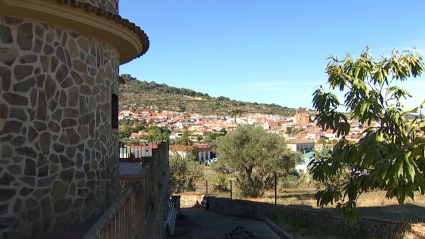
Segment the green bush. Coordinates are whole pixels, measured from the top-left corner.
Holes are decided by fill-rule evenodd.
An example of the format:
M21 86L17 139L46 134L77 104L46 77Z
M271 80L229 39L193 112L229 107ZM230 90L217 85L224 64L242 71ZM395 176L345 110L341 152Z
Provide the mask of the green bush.
M229 191L230 189L228 187L230 182L229 181L229 176L225 174L220 173L216 173L214 182L215 184L215 190L222 191Z
M302 172L299 173L295 171L294 171L289 174L290 175L285 176L280 180L279 185L282 188L291 188L304 187L308 187L311 185L309 185L311 180L309 179L311 178L309 175Z
M258 175L253 175L250 179L246 177L238 177L237 180L237 185L239 190L242 197L250 197L255 198L260 197L264 195L264 184L260 176Z
M283 188L295 188L299 187L300 183L300 180L298 176L293 175L289 175L285 177L283 177L280 181L280 187Z
M177 154L171 154L170 157L170 176L169 181L171 189L174 193L178 193L189 190L195 190L195 182L203 176L203 171L199 163L191 159L184 158Z

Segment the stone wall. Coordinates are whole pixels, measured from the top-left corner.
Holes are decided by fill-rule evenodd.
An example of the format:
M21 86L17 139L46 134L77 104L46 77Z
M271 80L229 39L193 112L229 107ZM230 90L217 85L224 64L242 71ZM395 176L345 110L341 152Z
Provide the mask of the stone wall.
M235 216L259 220L264 220L271 214L278 214L289 220L294 220L301 221L307 224L316 226L322 230L327 231L327 230L347 232L348 231L356 232L368 238L405 238L414 239L425 238L425 224L421 223L415 224L409 224L391 221L364 218L353 225L349 225L345 223L344 218L326 213L319 210L307 210L272 204L241 200L234 200L223 198L208 197L207 210L214 212Z
M118 15L118 4L119 0L76 0L76 2L87 3L88 3L99 8L100 8L105 11L111 12L114 14Z
M204 197L204 195L196 194L188 194L185 193L181 194L175 194L180 196L180 208L185 208L200 207L202 202L202 200Z
M77 225L87 220L97 218L111 203L119 192L118 165L118 130L111 127L111 94L118 94L118 76L119 56L116 50L108 44L92 37L51 25L28 20L0 16L0 209L0 238L20 238L44 232Z
M131 206L131 220L129 220L131 225L131 238L157 239L166 238L166 232L164 227L166 215L169 208L170 188L168 183L169 177L169 166L168 143L163 142L159 145L158 149L154 149L152 157L143 158L143 168L140 174L130 175L125 175L120 177L122 189L124 195L129 187L131 188L130 200ZM113 203L117 207L109 210L100 218L86 235L83 239L93 239L100 238L99 235L107 234L108 226L114 219L120 208L121 203ZM113 232L109 232L113 239L117 237ZM119 223L125 227L125 220ZM119 197L117 201L123 200Z
M144 188L150 192L148 202L145 206L145 211L147 214L147 220L144 221L145 225L144 224L143 232L140 238L150 239L149 238L155 239L168 238L164 226L167 213L170 205L168 204L171 194L171 190L169 186L169 144L164 142L158 145L158 149L153 149L153 155L145 162L151 165L152 169L148 179L149 185L145 184ZM139 238L138 235L133 239Z

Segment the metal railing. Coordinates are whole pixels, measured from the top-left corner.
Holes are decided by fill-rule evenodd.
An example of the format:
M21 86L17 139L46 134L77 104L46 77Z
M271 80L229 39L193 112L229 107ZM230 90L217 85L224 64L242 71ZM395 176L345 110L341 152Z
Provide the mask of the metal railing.
M157 144L153 142L149 142L143 143L139 145L130 145L119 142L119 158L123 159L127 159L131 158L131 154L134 155L134 158L151 157L152 155L153 150L158 149L158 145Z

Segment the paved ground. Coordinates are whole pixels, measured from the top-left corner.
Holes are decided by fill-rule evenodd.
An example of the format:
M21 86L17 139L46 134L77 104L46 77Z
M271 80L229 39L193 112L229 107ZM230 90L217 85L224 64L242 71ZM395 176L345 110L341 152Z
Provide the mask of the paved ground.
M236 226L242 226L246 229L254 232L259 239L280 239L280 237L262 221L260 221L242 218L224 215L211 212L198 208L182 208L181 211L185 217L184 219L180 219L176 222L175 233L174 235L169 237L175 239L227 239L226 232L230 232L235 229Z
M119 162L119 176L130 175L138 174L141 172L142 168L142 163L140 162Z

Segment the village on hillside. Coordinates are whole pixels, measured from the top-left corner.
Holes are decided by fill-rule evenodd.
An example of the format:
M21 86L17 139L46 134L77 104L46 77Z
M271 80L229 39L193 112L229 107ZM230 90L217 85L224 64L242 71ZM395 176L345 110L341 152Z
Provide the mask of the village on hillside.
M212 134L218 134L224 132L231 132L235 130L238 125L248 124L261 126L270 133L280 134L285 138L287 146L294 151L300 153L303 159L295 164L295 170L298 172L308 173L308 166L313 156L315 150L320 151L326 143L331 143L341 138L334 130L324 130L318 125L314 115L307 110L297 108L295 116L288 117L277 115L254 113L249 113L234 115L203 115L199 113L180 112L165 110L160 112L156 111L143 111L139 112L123 111L119 111L119 118L120 122L125 121L130 122L133 133L130 134L126 144L121 144L120 149L120 158L128 158L130 154L136 158L148 156L157 145L153 142L143 145L134 145L135 142L145 142L150 133L145 129L137 132L135 122L145 122L145 128L157 127L171 131L169 138L170 142L170 153L176 153L183 157L188 157L193 156L201 163L209 164L214 161L219 157L214 151L212 146L202 140ZM346 139L358 142L363 136L362 132L370 126L366 124L360 124L358 120L350 120L350 134L345 136ZM177 145L173 143L178 141L184 134L185 130L189 135L190 139L195 145ZM379 123L373 122L370 127L379 127ZM122 130L124 126L120 124L119 128Z
M255 114L251 113L233 117L229 115L225 116L211 115L204 115L197 113L183 112L179 112L164 110L161 112L156 111L152 112L146 111L139 112L123 111L119 112L119 120L142 121L146 121L149 127L155 126L168 129L172 131L169 139L176 139L181 135L186 127L193 137L195 135L205 136L207 132L218 132L224 130L229 133L236 128L238 124L253 124L260 125L269 132L283 134L288 141L295 140L306 140L316 142L321 139L331 140L339 138L336 133L331 130L323 131L321 127L317 126L314 117L310 115L308 111L299 109L295 115L291 117L286 117L278 115L274 115L257 113ZM361 137L361 134L367 125L360 125L358 121L354 120L350 121L351 126L350 135L345 136L346 139L358 141ZM134 139L146 135L146 132L142 130L137 133L132 133L130 137ZM379 126L374 124L371 126Z
M330 130L324 131L321 127L317 126L314 116L311 115L308 110L298 109L293 117L287 117L276 115L253 113L232 116L230 115L204 115L197 113L168 111L164 110L160 112L156 111L151 112L147 111L136 112L126 111L119 111L119 121L140 122L145 122L146 128L153 127L157 127L167 129L171 131L169 138L172 141L176 141L187 131L190 135L190 139L195 142L195 146L170 145L170 152L179 154L183 156L191 155L195 155L199 162L210 162L217 157L213 151L212 146L204 144L202 140L207 135L213 133L230 132L236 129L237 125L246 124L253 124L261 126L271 133L275 133L283 135L289 148L304 155L305 161L296 166L296 170L307 172L307 165L311 158L311 154L314 149L319 150L323 147L323 142L328 142L339 139L337 133ZM128 157L129 152L134 154L136 158L149 155L151 150L149 146L136 146L132 144L120 147L120 157ZM353 120L349 122L351 126L350 135L345 136L346 139L357 141L362 137L362 132L368 125L362 125L357 121ZM136 142L149 135L148 130L141 130L137 132L132 131L128 139L129 141ZM135 123L129 127L136 128ZM124 125L119 125L121 130ZM378 126L374 124L371 126Z

